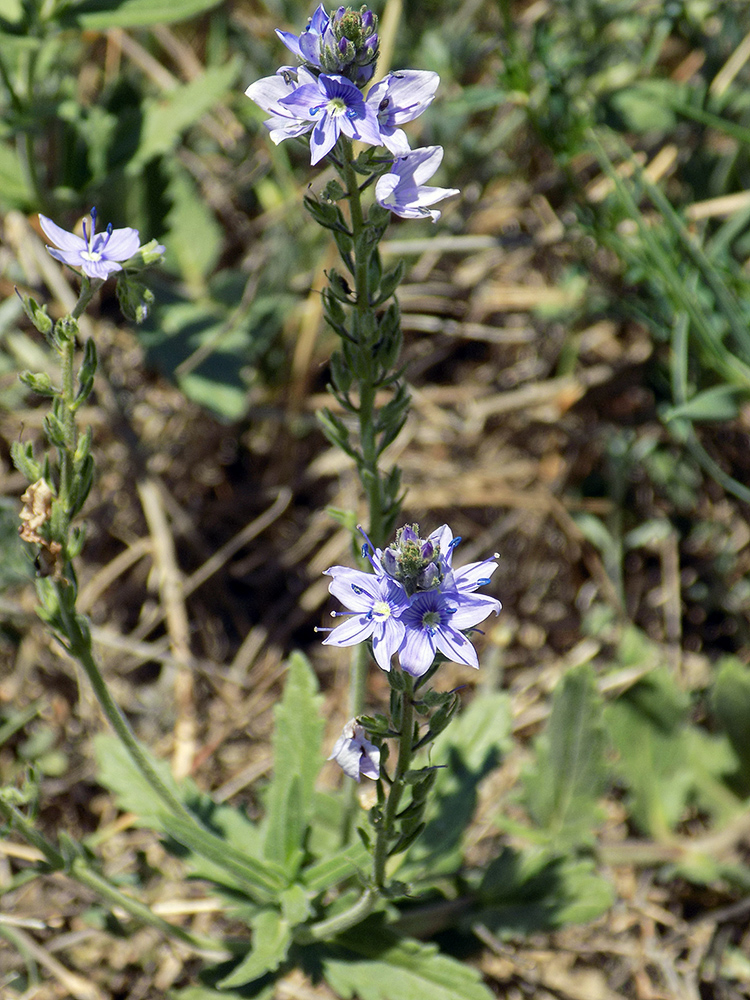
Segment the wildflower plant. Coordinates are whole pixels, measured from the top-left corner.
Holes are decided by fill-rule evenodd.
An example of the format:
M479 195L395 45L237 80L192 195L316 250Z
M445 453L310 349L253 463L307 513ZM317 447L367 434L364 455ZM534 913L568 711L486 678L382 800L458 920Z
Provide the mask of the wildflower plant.
M458 541L446 524L423 538L416 524L396 529L402 499L399 469L382 469L382 454L403 427L410 406L400 361L401 329L396 293L404 265L384 270L378 247L392 215L437 221L435 204L458 191L425 185L441 164L441 148L411 149L404 128L429 107L437 92L438 74L405 69L375 81L378 53L378 18L365 7L327 12L321 5L300 34L277 33L297 62L249 86L246 92L269 116L265 123L272 141L306 141L313 165L328 163L339 175L304 201L314 220L333 234L342 268L330 270L323 296L325 319L341 340L331 360L331 392L346 418L328 408L321 419L324 433L355 462L369 510L361 567L331 566L329 590L343 607L324 641L328 646L353 647L350 718L328 756L342 768L349 789L337 798L320 792L315 783L324 761L322 720L315 676L303 656L292 656L285 691L276 713L273 778L266 792L264 820L253 823L242 810L213 802L187 781L179 786L139 742L102 676L94 655L88 621L77 609L76 559L85 537L77 521L95 475L91 429L79 430L80 408L93 390L97 361L95 342L89 338L79 352L79 320L99 288L114 275L124 315L140 322L153 301L141 273L160 260L164 249L154 241L143 246L132 228L98 230L95 209L77 235L40 216L51 256L80 273L80 298L71 313L55 322L31 296L22 296L26 314L60 359L60 385L43 373L23 373L25 385L52 401L44 426L50 450L40 459L29 444L16 443L12 458L30 482L23 499L21 534L37 554L40 615L87 676L117 739L100 743L100 780L116 792L120 805L160 832L188 867L248 923L250 940L200 937L167 922L105 878L88 850L61 835L56 842L42 835L27 814L28 792L0 789L0 816L45 857L39 872L62 871L96 892L103 901L220 963L206 970L206 997L240 996L230 991L250 984L253 996L271 996L274 978L295 964L320 970L338 995L393 1000L406 992L417 999L488 1000L477 973L388 925L411 888L396 877L404 858L430 822L430 796L439 774L428 755L459 709L458 692L428 687L444 660L478 668L472 632L501 606L499 600L477 592L491 580L497 557L455 568L452 559ZM364 710L367 671L372 660L389 677L389 710L369 715ZM375 797L364 810L354 793L371 782Z

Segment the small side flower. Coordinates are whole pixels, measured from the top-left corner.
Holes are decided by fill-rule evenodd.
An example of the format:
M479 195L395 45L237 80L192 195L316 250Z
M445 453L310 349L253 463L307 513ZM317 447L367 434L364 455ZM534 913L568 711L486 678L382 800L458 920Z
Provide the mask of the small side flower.
M122 270L122 263L135 255L140 248L139 231L131 228L114 229L110 223L104 232L96 233L97 209L91 208L91 228L89 233L85 220L83 224L83 238L64 230L47 217L39 215L41 228L47 237L55 246L47 246L47 250L55 259L72 267L79 268L90 278L104 280L111 274Z
M362 775L375 780L379 779L380 769L380 750L366 738L364 727L355 719L351 719L344 727L342 734L334 746L332 754L328 759L336 761L344 772L348 776L359 782Z
M398 156L404 155L411 151L406 135L400 126L417 118L433 102L440 79L437 73L429 71L404 70L390 73L386 78L372 87L367 96L367 103L376 114L383 144L394 154Z
M417 149L409 152L395 160L389 172L381 176L376 183L375 196L378 204L403 218L430 218L434 223L440 218L441 212L429 207L446 198L460 193L458 189L449 189L437 187L425 186L424 182L433 176L439 167L443 157L443 149L439 145Z

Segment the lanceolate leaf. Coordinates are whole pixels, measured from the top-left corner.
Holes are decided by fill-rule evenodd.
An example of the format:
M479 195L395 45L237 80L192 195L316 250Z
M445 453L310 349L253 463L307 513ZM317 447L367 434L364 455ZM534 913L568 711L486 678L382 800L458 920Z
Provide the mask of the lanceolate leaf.
M321 715L317 681L311 666L303 654L295 653L290 657L289 670L282 700L275 710L274 751L274 776L268 794L268 821L265 845L265 857L285 867L291 876L295 874L306 829L311 814L314 783L322 765L321 743L324 725Z
M427 945L409 938L397 937L373 920L337 939L343 947L326 948L321 957L326 980L335 992L344 1000L356 997L360 1000L492 1000L493 994L481 981L480 973L468 964L440 954L435 945Z
M591 861L551 856L535 848L524 852L505 847L487 869L479 890L482 906L465 918L466 929L476 925L482 925L501 937L554 929L566 924L590 921L599 916L611 906L615 898L612 884L597 874Z
M252 950L233 972L219 983L220 988L229 988L250 983L270 972L274 972L284 960L291 942L291 932L288 922L282 918L278 910L268 909L261 912L252 922Z
M68 9L61 17L62 26L93 30L104 30L115 27L135 27L163 23L169 23L186 19L207 11L218 4L219 0L85 0Z
M577 841L589 841L600 818L597 800L604 790L607 774L604 756L605 740L601 722L601 700L598 694L591 669L586 665L567 673L556 690L548 728L537 743L537 760L527 774L524 789L527 807L536 821L547 830L554 845L558 846Z

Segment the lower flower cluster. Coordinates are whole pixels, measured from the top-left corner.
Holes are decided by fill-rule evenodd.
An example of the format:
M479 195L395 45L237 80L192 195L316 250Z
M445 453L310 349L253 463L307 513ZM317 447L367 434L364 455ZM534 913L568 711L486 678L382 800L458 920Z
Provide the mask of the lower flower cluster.
M334 612L334 616L348 619L331 631L323 643L338 646L348 646L370 640L375 660L383 670L390 671L393 656L397 654L401 669L415 677L421 677L430 669L439 653L449 660L478 668L478 659L475 649L464 633L501 609L501 604L497 599L475 592L488 582L497 566L495 557L454 569L452 565L453 551L461 538L454 538L450 528L444 524L425 539L419 537L418 525L399 529L395 543L383 552L367 543L364 550L375 572L369 573L343 566L335 566L325 571L332 579L328 589L349 611Z

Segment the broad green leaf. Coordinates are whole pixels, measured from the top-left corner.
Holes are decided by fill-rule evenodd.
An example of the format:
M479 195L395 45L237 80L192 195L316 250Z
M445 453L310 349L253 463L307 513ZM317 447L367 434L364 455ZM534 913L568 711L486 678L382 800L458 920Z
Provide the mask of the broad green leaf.
M320 713L321 699L318 693L318 683L309 661L300 653L295 653L290 657L287 677L281 703L275 708L274 751L274 775L268 793L268 817L265 844L265 856L286 868L292 876L296 873L308 823L312 812L314 783L322 765L321 743L325 723Z
M598 801L605 789L608 771L605 761L605 738L601 722L602 705L590 665L584 665L567 673L555 690L549 726L536 743L536 760L524 777L524 800L533 819L548 832L551 844L561 849L570 843L592 843L595 827L602 821Z
M637 83L612 95L610 99L611 103L622 116L629 131L642 132L655 130L664 131L671 129L675 123L675 114L670 106L669 97L674 97L675 85L668 81L650 80Z
M164 23L170 23L196 16L218 5L219 0L82 0L84 1L68 8L60 18L61 25L65 27L73 27L85 30L105 30L116 27L136 27Z
M218 985L223 989L244 985L260 978L270 972L274 972L285 959L292 939L289 925L276 909L267 909L260 912L252 921L252 950L229 975L222 980Z
M426 816L427 826L416 842L408 851L400 877L412 878L427 872L432 876L454 870L461 865L463 837L476 808L478 784L497 763L508 748L511 728L510 701L505 693L478 694L465 711L461 711L437 739L429 758L429 764L439 767L436 781L429 798Z
M131 812L136 816L138 824L165 833L163 821L169 810L134 764L125 748L116 737L103 733L94 736L94 750L98 767L98 780L114 794L118 805L124 811ZM182 793L172 777L167 761L151 758L150 763L167 786L178 798L182 798Z
M690 768L686 760L681 735L687 712L687 701L666 671L656 670L604 709L605 726L617 752L614 768L628 787L628 800L633 820L641 830L657 839L665 839L681 818L688 800L693 780Z
M310 903L309 894L300 884L294 884L280 894L279 900L283 916L290 926L294 927L306 921L312 912Z
M166 249L165 262L168 268L175 268L193 292L197 294L204 291L206 277L214 270L221 251L223 235L214 215L206 203L189 174L175 161L170 166L171 177L168 188L168 195L173 204L167 218L168 231L163 241Z
M169 153L177 144L183 132L196 123L211 110L237 80L240 69L239 61L235 59L223 65L207 69L198 77L168 92L162 97L146 101L144 105L144 116L138 149L126 168L126 174L138 174L153 157Z
M746 789L750 787L750 668L736 658L726 657L721 661L712 694L712 707L719 722L728 737L740 763L742 782Z
M341 946L326 948L321 957L325 980L343 1000L350 1000L355 996L360 1000L491 1000L493 994L481 981L480 973L470 965L439 953L437 946L399 937L380 926L378 921L369 921L337 939Z
M587 922L599 916L613 904L614 894L611 884L596 873L592 861L567 858L550 858L549 853L535 848L524 852L505 847L487 870L479 890L482 906L467 917L465 923L472 925L482 924L501 937L554 929L569 923Z

